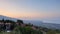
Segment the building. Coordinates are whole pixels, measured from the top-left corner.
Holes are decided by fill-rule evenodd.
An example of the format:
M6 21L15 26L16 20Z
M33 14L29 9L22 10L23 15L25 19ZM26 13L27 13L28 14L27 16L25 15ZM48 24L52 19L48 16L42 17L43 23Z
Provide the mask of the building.
M14 23L10 21L4 21L0 20L0 31L3 31L1 30L6 31L10 31L14 29Z

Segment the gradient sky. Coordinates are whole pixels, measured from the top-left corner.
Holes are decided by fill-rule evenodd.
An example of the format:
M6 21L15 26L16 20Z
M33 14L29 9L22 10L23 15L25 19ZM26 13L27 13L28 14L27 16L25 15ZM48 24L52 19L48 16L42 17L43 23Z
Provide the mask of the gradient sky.
M0 0L0 15L8 16L11 17L23 19L26 19L31 20L29 19L36 20L42 20L46 22L49 22L58 23L56 22L60 23L60 0Z

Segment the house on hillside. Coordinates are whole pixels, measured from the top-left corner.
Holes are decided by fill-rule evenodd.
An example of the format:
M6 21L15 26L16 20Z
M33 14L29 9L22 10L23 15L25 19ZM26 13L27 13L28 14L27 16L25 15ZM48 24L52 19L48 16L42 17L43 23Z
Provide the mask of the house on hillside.
M13 30L14 26L12 22L6 21L8 22L0 20L0 31L5 30L5 31L9 31Z
M4 24L0 19L0 31L4 29Z

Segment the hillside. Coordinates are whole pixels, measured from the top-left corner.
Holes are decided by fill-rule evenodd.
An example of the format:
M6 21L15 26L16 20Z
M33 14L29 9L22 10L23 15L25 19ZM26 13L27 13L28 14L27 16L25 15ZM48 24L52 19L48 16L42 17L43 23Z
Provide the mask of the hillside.
M56 24L48 23L44 23L41 21L33 21L25 20L21 20L14 18L12 18L0 15L0 33L3 34L3 33L10 34L55 34L59 33L60 34L60 27L59 29L60 25L60 24Z
M27 24L30 23L34 25L39 26L45 27L51 29L60 29L60 24L56 24L50 23L43 23L43 21L39 21L29 20L23 20L23 22ZM18 19L17 18L13 18L1 15L0 16L0 20L4 18L4 20L9 19L7 20L12 20L16 22Z

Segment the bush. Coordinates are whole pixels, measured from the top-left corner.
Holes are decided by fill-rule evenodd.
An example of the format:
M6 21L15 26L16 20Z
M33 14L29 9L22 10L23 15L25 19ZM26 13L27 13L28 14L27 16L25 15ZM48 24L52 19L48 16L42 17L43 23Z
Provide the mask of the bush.
M51 30L46 33L48 34L56 34L56 31Z

